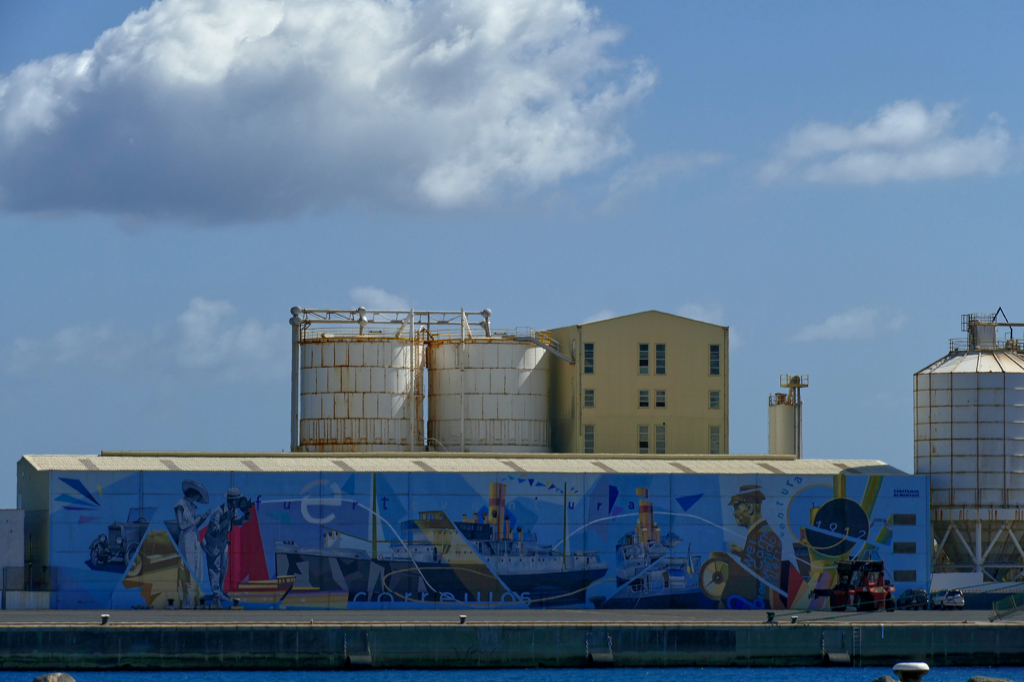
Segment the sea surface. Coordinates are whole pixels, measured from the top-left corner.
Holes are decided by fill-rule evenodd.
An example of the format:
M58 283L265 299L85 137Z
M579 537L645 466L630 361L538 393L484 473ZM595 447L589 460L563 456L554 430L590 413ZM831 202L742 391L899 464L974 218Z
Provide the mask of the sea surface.
M803 682L869 682L882 675L893 675L890 667L838 668L811 667L807 668L688 668L600 669L525 669L449 671L222 671L159 672L71 672L77 682L337 682L343 680L350 682ZM1017 667L991 668L978 667L964 668L932 668L922 682L966 682L971 676L980 675L1009 679L1015 682L1024 682L1024 668ZM40 672L22 672L0 671L0 682L31 682Z

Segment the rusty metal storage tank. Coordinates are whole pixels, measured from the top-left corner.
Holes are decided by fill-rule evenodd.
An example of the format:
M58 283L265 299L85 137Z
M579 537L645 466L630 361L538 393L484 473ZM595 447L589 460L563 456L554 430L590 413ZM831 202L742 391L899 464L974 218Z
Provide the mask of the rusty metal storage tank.
M549 372L550 352L542 345L553 345L541 332L530 331L521 333L495 334L488 337L461 338L455 334L436 336L427 343L427 361L429 388L427 437L429 448L445 451L526 453L550 451L549 392Z
M423 426L423 381L424 347L410 324L404 337L383 329L368 328L365 323L355 327L333 326L326 329L292 323L298 337L298 390L297 441L293 449L309 452L369 452L420 451L424 449ZM365 319L365 311L357 311Z
M962 329L970 335L965 339L951 339L949 353L914 375L915 473L930 475L931 484L932 525L936 543L933 572L972 572L985 581L1011 579L1019 581L1024 555L1021 549L1024 514L1024 345L1012 336L1013 323L995 314L971 314L962 316ZM998 339L999 326L1011 328L1010 338Z

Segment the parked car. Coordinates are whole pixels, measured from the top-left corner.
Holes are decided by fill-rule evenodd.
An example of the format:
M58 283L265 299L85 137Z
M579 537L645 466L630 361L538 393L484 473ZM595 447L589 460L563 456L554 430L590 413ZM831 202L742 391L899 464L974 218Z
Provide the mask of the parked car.
M932 595L931 600L931 608L941 610L954 609L963 610L965 603L964 595L962 591L958 589L950 589L952 590L941 591Z
M922 589L907 589L901 593L897 600L897 608L909 610L928 609L928 592Z

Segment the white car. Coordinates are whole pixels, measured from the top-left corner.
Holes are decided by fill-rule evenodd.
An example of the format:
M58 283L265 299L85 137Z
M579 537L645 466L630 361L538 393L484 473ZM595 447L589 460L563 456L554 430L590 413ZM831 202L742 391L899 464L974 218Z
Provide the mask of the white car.
M952 609L963 610L965 603L964 595L962 591L957 589L950 589L952 590L941 591L932 595L931 600L931 608L941 610Z

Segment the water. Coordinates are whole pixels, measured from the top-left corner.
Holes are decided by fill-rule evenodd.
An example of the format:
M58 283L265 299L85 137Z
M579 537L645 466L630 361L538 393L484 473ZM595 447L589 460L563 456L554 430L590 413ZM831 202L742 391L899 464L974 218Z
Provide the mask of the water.
M117 672L71 672L77 682L254 682L391 682L803 682L869 682L882 675L892 675L891 667L833 668L814 667L810 668L681 668L659 669L524 669L449 671L261 671ZM932 668L923 682L966 682L971 676L982 675L1024 682L1024 667L989 668L978 667L962 668ZM0 671L0 682L31 682L38 672Z

